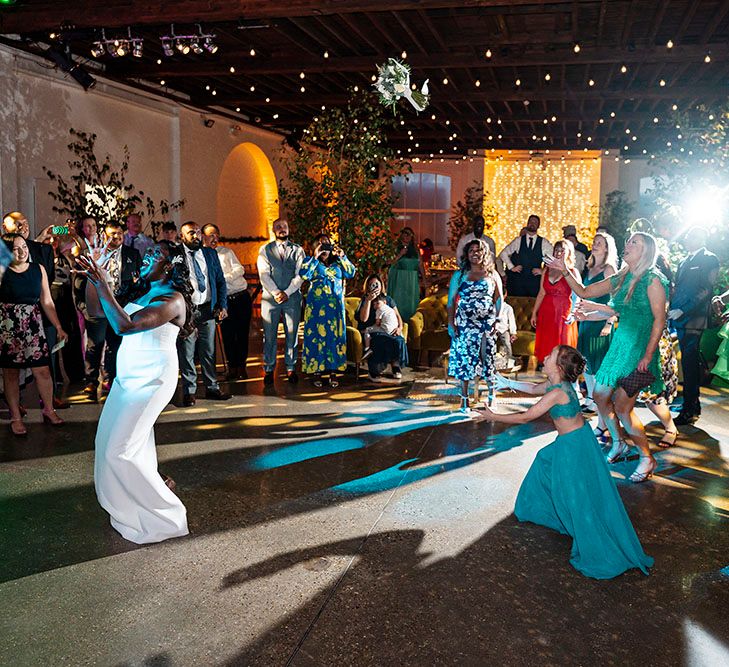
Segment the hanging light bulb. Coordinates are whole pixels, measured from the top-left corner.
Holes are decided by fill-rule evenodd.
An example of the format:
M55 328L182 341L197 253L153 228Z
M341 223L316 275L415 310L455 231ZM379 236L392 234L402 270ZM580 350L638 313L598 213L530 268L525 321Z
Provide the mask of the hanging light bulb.
M544 77L545 81L550 81L551 79L551 74L548 72L547 72Z
M329 54L328 50L325 50L323 56L325 58L329 58Z
M574 53L579 53L581 49L580 45L576 43L573 48Z
M404 49L401 54L401 58L404 59L408 58L407 57L407 53Z
M672 40L669 39L667 43L666 42L666 47L669 49L673 48L674 44Z
M705 64L706 63L710 63L711 62L711 58L709 54L707 53L704 59Z
M627 72L627 68L626 65L622 65L620 69L621 73L625 74Z
M251 48L249 52L252 57L256 56L256 52L255 48Z
M485 52L485 56L488 60L489 59L492 57L492 51L489 49L488 48Z

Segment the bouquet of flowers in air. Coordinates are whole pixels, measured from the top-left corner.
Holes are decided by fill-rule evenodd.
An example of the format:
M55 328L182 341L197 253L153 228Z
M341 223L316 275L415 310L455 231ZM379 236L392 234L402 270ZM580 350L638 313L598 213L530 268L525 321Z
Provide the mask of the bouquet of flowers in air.
M423 84L420 91L411 89L410 78L410 67L394 58L389 58L386 63L378 68L378 77L374 85L378 92L380 101L383 105L392 107L393 113L399 100L403 98L407 99L418 112L422 111L427 107L429 99L428 80Z

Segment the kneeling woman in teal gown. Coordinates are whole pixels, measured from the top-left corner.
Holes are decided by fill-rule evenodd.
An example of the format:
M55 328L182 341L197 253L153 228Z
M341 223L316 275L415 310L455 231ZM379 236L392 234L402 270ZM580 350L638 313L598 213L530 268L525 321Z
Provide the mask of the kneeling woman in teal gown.
M585 369L585 360L577 350L569 346L559 344L543 362L548 380L539 384L507 380L499 375L499 381L503 386L543 397L525 412L499 415L486 408L482 412L486 420L518 425L539 418L549 411L559 435L554 442L540 450L520 488L515 507L515 515L519 519L548 527L573 538L570 563L585 576L600 579L613 578L632 568L638 568L646 575L654 560L645 554L622 502L594 433L582 417L580 406L573 384Z

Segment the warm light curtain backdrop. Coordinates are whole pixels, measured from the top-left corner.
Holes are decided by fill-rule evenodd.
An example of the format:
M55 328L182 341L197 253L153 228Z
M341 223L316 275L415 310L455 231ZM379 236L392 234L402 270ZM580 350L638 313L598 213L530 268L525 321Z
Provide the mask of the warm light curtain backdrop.
M539 215L542 222L540 233L553 242L562 238L562 227L569 224L577 226L579 240L590 242L598 223L600 192L601 158L599 151L566 154L531 156L527 152L513 151L488 153L484 166L484 191L490 193L484 203L485 210L493 206L498 214L498 222L492 231L498 252L515 237L526 223L528 216L533 213Z

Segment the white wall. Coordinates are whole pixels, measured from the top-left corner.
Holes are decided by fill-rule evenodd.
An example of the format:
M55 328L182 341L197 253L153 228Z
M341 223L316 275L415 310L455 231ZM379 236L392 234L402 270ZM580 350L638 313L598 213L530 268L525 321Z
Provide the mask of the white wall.
M199 112L166 99L98 78L96 87L87 92L41 59L0 45L0 88L3 92L3 104L0 110L0 211L23 210L36 232L54 221L44 167L68 176L70 127L97 134L97 156L109 154L120 161L126 143L131 155L128 181L156 200L185 198L187 203L177 220L215 221L218 179L228 154L239 143L252 142L261 148L271 163L277 180L283 175L278 155L282 137L257 127L234 123L226 118L210 115L216 122L210 129L204 126ZM257 235L257 229L224 229L222 233L233 236Z

